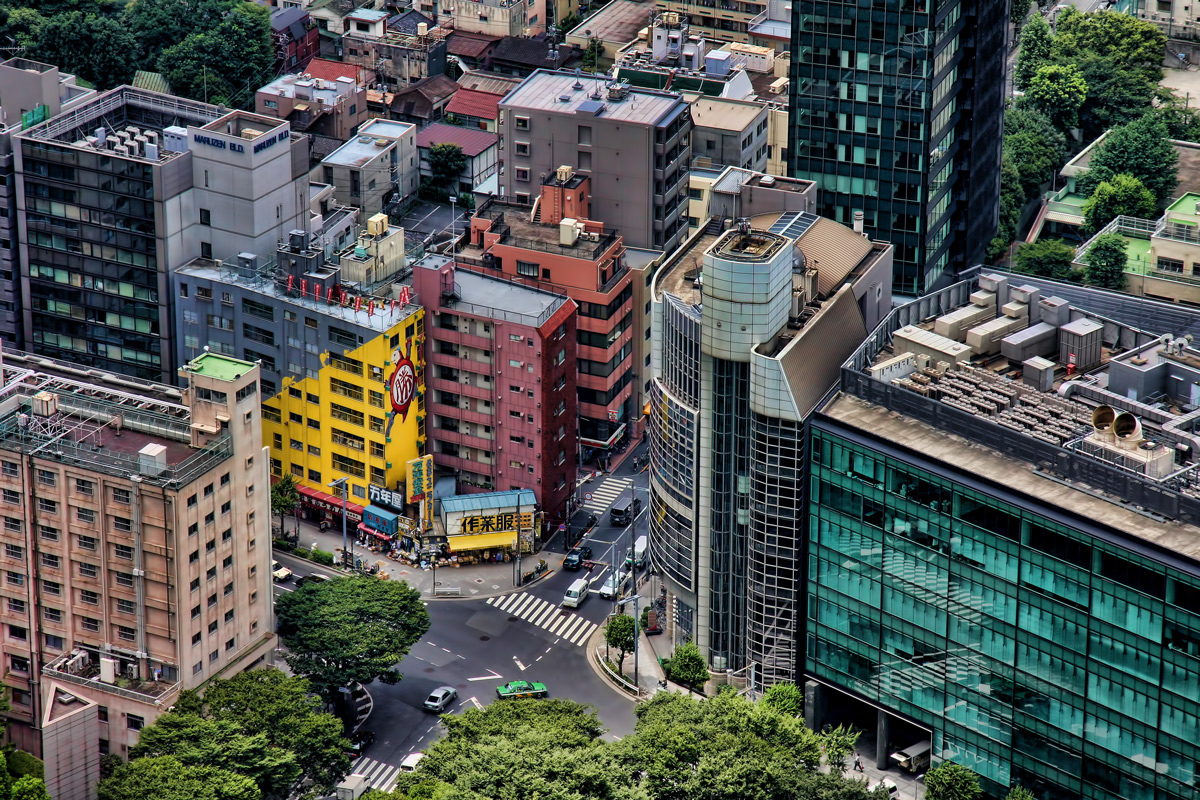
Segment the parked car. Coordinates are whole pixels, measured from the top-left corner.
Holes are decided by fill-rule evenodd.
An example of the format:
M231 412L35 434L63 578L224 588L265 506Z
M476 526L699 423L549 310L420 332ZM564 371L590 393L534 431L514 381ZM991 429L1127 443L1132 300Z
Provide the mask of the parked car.
M275 582L283 582L293 577L293 571L282 565L277 561L273 560L271 565L272 577Z
M540 698L549 695L545 684L520 680L516 680L497 687L497 693L500 698Z
M869 794L879 793L883 797L891 800L899 798L899 790L897 784L889 778L884 778L877 783L870 785L867 790Z
M423 704L425 709L433 712L442 713L457 697L457 692L453 687L447 686L442 686L434 689Z
M563 563L563 569L572 571L576 571L580 569L584 562L592 559L592 549L587 546L580 546L568 553Z
M361 730L350 736L350 746L345 753L349 758L356 759L361 756L363 752L375 739L374 733L370 731Z
M313 583L331 580L329 576L321 574L312 574L296 578L295 583L297 587L301 586L306 583Z

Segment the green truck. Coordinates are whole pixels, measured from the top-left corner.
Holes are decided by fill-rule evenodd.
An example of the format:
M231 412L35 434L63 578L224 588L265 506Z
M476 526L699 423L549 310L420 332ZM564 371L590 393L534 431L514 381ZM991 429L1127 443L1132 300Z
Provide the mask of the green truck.
M518 680L496 687L498 698L539 698L546 697L548 693L546 686L541 683Z

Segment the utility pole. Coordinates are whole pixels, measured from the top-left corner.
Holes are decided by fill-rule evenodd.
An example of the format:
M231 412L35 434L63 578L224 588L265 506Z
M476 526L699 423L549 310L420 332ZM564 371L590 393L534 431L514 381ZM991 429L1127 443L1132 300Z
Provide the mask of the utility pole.
M345 568L347 553L349 554L349 565L352 570L355 566L353 547L353 542L349 541L349 548L348 550L347 517L347 478L343 477L329 483L328 486L332 488L340 485L342 492L342 506L343 566Z

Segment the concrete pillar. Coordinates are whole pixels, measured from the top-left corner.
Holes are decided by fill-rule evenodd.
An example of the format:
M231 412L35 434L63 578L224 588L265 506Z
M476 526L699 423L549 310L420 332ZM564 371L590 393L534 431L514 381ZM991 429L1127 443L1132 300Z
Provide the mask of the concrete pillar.
M806 727L815 732L819 732L825 720L825 704L826 688L817 681L806 681L804 685L804 716Z
M876 768L883 770L890 766L889 760L890 742L890 716L887 712L881 710L877 712L876 755Z

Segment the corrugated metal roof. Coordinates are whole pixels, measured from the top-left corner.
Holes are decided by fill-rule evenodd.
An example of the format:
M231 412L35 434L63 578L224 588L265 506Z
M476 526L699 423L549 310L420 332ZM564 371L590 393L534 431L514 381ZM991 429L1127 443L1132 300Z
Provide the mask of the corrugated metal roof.
M454 93L446 107L444 112L490 120L498 119L498 103L503 99L503 95L474 90L463 87Z
M520 506L531 511L536 503L536 497L532 490L524 489L455 496L444 498L440 501L442 513L448 513L485 510Z
M416 138L417 148L426 148L436 144L457 144L466 156L475 157L489 148L497 145L499 140L497 134L476 129L466 128L436 122L419 131Z
M798 240L799 247L805 256L808 265L818 270L818 293L828 297L873 248L868 239L845 226L832 220L822 217L815 221L812 225Z
M133 86L137 88L167 94L171 94L171 89L168 81L162 73L138 70L135 74L133 82Z

